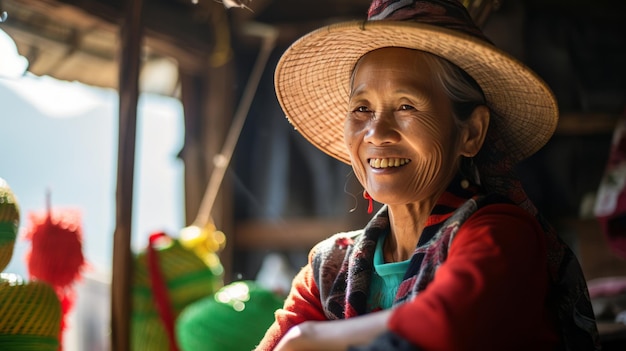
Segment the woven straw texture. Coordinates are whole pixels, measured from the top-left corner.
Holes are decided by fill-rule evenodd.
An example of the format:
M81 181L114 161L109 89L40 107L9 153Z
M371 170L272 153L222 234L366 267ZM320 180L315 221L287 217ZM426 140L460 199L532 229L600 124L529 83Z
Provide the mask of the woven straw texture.
M210 268L196 255L183 247L177 240L173 240L171 245L157 251L159 265L166 284L174 315L177 316L189 304L214 293L223 285L221 276L212 272ZM134 269L132 295L133 312L132 317L131 349L135 351L145 350L150 351L168 350L169 346L168 337L158 314L152 293L147 263L147 256L145 252L137 255Z
M178 318L176 326L176 334L182 351L195 351L199 350L216 351L251 351L258 344L274 320L274 312L282 307L284 300L273 293L260 287L252 281L241 281L230 284L221 289L213 296L195 302L187 307Z
M18 230L20 216L18 203L16 198L6 181L0 178L0 271L4 270L10 261L13 253L16 238Z
M365 22L361 21L346 22L332 25L314 31L296 41L281 57L275 72L275 86L278 99L291 124L310 142L329 155L349 164L350 160L343 141L343 123L348 111L349 85L352 70L358 59L367 52L384 47L401 47L422 50L447 59L463 69L473 77L483 89L489 106L502 119L492 121L507 143L512 161L518 161L534 153L546 143L554 132L558 119L558 108L552 92L539 77L514 58L490 44L471 36L448 29L420 23L381 20Z
M27 282L3 279L0 274L0 350L35 350L39 351L58 350L62 311L60 303L54 290L47 284L43 282Z

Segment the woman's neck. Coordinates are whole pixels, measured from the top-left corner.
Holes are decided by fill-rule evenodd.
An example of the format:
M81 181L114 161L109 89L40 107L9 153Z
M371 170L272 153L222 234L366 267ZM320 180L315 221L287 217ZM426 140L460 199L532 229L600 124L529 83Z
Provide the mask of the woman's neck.
M415 249L432 210L436 203L436 199L432 200L402 205L388 205L388 209L390 224L390 234L386 239L383 249L384 257L386 262L398 262L410 259Z
M453 196L443 200L448 208L452 207L455 208L478 191L474 185L468 188L461 186L461 182L464 178L458 173L450 177L451 178L447 188L436 192L424 199L406 204L387 204L390 226L390 233L385 240L383 251L385 262L398 262L410 259L418 244L424 229L428 224L429 218L433 210L446 192L448 192Z

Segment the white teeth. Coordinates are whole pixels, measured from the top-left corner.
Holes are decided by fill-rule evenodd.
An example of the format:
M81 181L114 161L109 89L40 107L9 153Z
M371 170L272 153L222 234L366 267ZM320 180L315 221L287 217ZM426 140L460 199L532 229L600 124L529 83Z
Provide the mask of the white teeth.
M411 161L407 158L385 158L381 159L375 158L377 159L370 159L369 161L369 165L374 168L383 168L398 167L406 164L410 162Z

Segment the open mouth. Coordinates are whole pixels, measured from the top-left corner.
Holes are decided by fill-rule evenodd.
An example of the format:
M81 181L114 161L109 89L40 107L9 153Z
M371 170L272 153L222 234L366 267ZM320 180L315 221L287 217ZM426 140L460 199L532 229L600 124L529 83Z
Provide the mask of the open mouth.
M407 158L373 158L368 160L370 166L374 168L381 169L386 168L399 167L404 165L410 162L411 160Z

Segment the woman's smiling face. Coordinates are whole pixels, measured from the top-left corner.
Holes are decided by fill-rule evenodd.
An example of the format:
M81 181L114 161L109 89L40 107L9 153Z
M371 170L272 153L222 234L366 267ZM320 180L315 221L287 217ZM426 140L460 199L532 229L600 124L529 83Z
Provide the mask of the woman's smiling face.
M459 156L464 154L461 139L463 126L453 115L451 102L424 59L427 53L403 48L384 48L365 54L356 65L351 84L348 112L344 128L344 138L351 157L352 165L357 178L375 200L388 204L404 204L436 197L445 189L457 171Z

